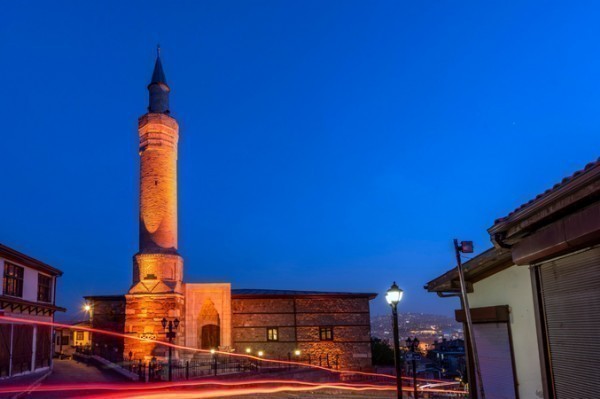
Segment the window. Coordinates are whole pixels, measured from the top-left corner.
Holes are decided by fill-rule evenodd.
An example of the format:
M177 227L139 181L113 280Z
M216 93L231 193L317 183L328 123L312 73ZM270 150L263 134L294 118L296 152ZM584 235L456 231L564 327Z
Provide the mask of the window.
M61 336L62 340L61 344L64 345L69 345L69 336L67 335L65 336Z
M278 328L267 328L267 341L278 341Z
M51 302L51 277L42 274L38 274L38 301Z
M24 268L5 261L4 274L4 280L3 284L4 288L3 294L12 296L22 297L23 293L23 284Z
M76 334L77 334L76 336L76 340L80 341L84 340L84 332L82 331L77 331Z
M333 340L333 327L320 327L320 332L319 337L320 335L320 340L325 341L329 341Z

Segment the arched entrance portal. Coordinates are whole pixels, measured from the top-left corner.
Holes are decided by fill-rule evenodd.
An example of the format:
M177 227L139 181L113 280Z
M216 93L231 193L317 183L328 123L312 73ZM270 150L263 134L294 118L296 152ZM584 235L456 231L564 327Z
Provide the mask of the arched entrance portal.
M211 299L206 299L201 308L198 323L199 328L198 341L198 347L202 349L217 349L220 345L220 318L214 304Z

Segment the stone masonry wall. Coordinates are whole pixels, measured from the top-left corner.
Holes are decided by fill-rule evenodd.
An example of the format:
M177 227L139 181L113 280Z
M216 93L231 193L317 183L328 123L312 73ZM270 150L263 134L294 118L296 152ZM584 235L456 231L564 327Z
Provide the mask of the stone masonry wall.
M116 332L122 334L124 330L125 320L125 296L106 298L91 298L89 302L92 308L91 319L91 327L97 329ZM115 351L116 361L122 360L122 356L124 348L124 338L94 332L92 335L92 344L95 353L106 355L107 351Z
M301 351L300 360L314 364L345 369L366 369L371 367L370 324L369 301L368 297L325 297L289 296L272 298L268 297L253 297L246 295L242 297L232 297L232 340L236 352L245 353L248 347L255 355L258 351L264 351L264 358L286 359L290 357L294 359L296 349ZM333 327L333 340L329 341L320 339L320 327ZM267 328L278 328L278 341L267 341Z
M150 114L143 115L139 120L140 157L140 253L147 253L176 252L177 246L177 156L178 126L176 120L164 114Z
M183 316L184 300L183 296L176 294L154 295L131 295L126 295L126 309L125 334L142 340L125 338L124 353L127 358L131 351L133 359L149 360L153 357L162 358L167 357L168 347L152 342L144 342L143 339L149 339L161 341L167 341L166 332L161 323L163 317L169 320L180 319L180 324L176 332L177 336L173 343L179 345L184 345L185 325ZM174 349L174 357L178 358L178 351Z

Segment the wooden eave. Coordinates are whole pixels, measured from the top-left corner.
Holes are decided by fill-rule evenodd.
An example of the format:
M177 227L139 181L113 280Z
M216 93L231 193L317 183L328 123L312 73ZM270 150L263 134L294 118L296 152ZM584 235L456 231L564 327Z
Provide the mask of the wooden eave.
M512 245L521 238L538 229L562 217L576 209L586 206L600 199L600 162L596 162L593 166L567 179L565 183L560 183L537 198L522 206L496 223L487 230L496 244L501 239L504 244Z
M56 306L50 303L28 301L23 299L0 294L0 310L13 312L18 311L21 313L40 315L38 314L47 315L51 315L58 311L65 312L67 309Z
M505 269L513 265L511 254L510 250L499 248L491 248L475 257L463 264L463 268L466 281L469 285L484 279ZM458 272L456 267L451 269L442 275L427 283L424 288L430 292L460 292L460 286ZM467 288L470 292L470 287Z

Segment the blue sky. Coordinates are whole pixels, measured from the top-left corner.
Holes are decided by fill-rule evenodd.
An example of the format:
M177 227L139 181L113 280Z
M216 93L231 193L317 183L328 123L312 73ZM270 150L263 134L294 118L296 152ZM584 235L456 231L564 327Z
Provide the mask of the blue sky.
M144 113L157 42L161 44L165 71L172 90L171 109L180 124L180 251L184 257L187 282L229 281L236 287L384 292L394 279L406 291L402 310L450 314L458 303L426 293L421 286L452 266L451 238L474 239L478 252L491 246L486 230L495 220L596 158L600 141L600 4L579 2L332 1L8 2L0 16L0 72L4 79L0 98L2 177L0 241L64 270L57 302L76 312L84 295L124 293L130 286L132 257L137 249L137 117ZM387 312L382 295L373 302L373 313Z

